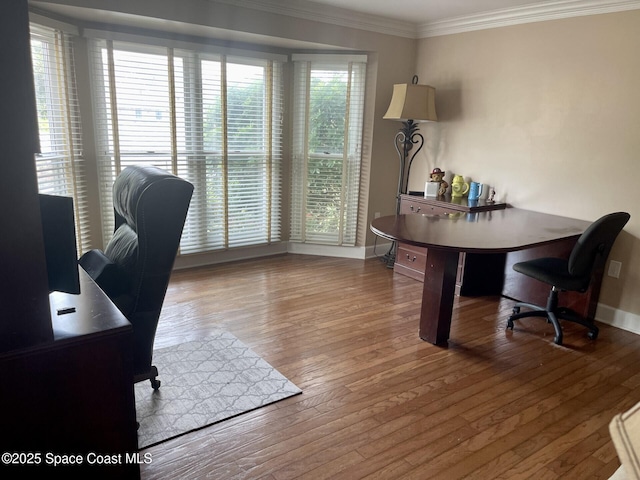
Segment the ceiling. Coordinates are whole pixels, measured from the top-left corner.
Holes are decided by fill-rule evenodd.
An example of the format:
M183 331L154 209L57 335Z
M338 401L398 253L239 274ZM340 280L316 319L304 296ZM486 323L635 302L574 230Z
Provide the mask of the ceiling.
M214 3L221 3L322 22L413 38L421 38L510 25L571 17L640 9L640 0L402 0L397 2L393 0L205 0Z
M313 0L313 2L351 10L361 13L385 17L417 24L423 24L481 13L486 13L525 5L559 3L546 0L409 0L403 0L397 3L391 0Z
M640 9L640 0L403 0L397 3L392 0L200 0L207 2L265 11L270 13L411 38L421 38L524 23L627 10ZM209 38L224 38L230 41L253 42L280 47L289 46L294 43L301 48L317 46L298 41L261 36L245 32L236 32L203 24L193 25L147 16L133 15L119 11L117 4L110 4L105 1L105 11L78 6L78 0L29 0L29 4L41 11L57 14L63 19L75 19L86 27L100 23L170 31ZM170 0L178 6L182 0Z

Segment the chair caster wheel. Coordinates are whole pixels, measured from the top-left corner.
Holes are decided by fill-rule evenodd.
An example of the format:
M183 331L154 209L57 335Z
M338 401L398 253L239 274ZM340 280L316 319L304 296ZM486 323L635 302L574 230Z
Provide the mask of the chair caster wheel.
M513 330L514 326L514 322L510 319L508 319L506 329L510 329Z
M588 338L592 340L593 340L597 339L598 335L598 330L593 330L595 331L589 331L587 334Z
M159 389L161 385L161 381L158 380L154 378L150 380L151 385L154 391Z
M520 307L516 307L518 306L514 307L513 306L512 314L515 315L519 314L520 312Z
M560 337L556 336L555 338L554 336L554 343L558 345L562 345L562 339L563 341L562 337Z

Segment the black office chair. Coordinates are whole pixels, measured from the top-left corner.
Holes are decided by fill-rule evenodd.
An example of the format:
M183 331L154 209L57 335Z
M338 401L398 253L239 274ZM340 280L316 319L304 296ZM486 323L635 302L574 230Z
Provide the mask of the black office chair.
M512 315L508 318L507 327L513 329L515 320L526 317L546 317L548 322L552 324L555 330L554 342L561 346L563 341L563 332L558 319L562 319L583 325L589 329L588 336L592 339L597 339L599 329L592 320L586 319L569 308L558 306L558 291L572 291L585 292L588 288L591 281L592 272L597 269L603 268L614 241L630 218L629 214L625 212L618 212L606 215L592 223L579 238L568 259L556 258L540 258L513 264L513 270L528 276L552 286L547 301L546 307L522 302L514 304ZM520 313L521 306L532 310Z
M113 188L113 200L115 220L115 231L104 252L96 249L85 253L78 262L109 297L131 323L133 328L134 383L148 379L155 390L160 387L157 368L151 364L156 329L194 187L191 183L155 167L130 166L124 169L116 179Z

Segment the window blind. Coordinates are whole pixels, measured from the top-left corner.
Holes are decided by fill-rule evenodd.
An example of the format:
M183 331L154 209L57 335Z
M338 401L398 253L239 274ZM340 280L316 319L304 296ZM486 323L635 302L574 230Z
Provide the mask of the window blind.
M74 201L77 243L79 254L91 248L88 212L86 175L84 161L82 155L81 126L77 95L72 41L70 35L58 30L31 23L30 28L30 37L35 87L40 148L35 160L39 193L72 197Z
M295 58L294 79L293 151L290 237L292 241L322 244L353 246L356 242L359 194L366 67L366 61L335 57L329 58L307 56L308 58Z
M282 65L272 60L237 57L187 50L96 39L93 50L94 80L96 123L100 132L98 140L101 187L104 223L112 222L111 186L118 173L129 164L151 164L175 173L193 183L195 188L180 246L182 254L269 243L280 240L280 211L282 146ZM106 236L110 238L111 224Z

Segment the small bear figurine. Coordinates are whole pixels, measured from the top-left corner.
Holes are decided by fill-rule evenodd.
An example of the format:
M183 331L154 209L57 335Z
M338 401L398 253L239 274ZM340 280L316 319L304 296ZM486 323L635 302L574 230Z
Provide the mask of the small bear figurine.
M440 169L436 167L433 170L430 175L430 181L439 183L440 185L438 192L438 196L441 196L445 194L447 189L449 185L444 179L445 172Z

